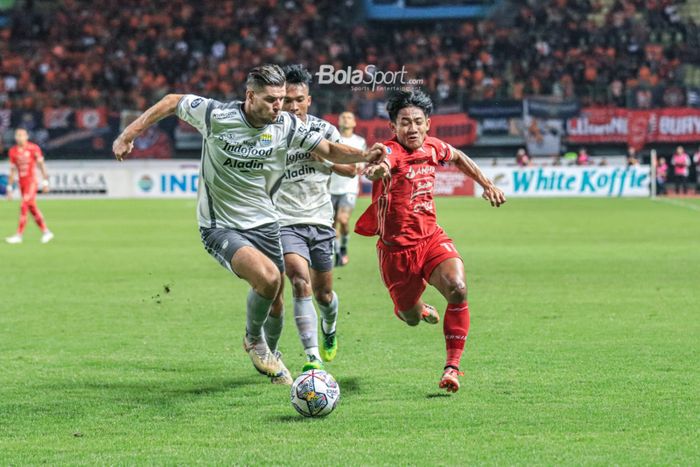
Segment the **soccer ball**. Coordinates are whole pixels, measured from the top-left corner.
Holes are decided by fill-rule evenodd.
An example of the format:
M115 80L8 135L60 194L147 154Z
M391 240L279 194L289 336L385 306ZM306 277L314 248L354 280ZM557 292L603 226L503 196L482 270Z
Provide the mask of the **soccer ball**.
M294 382L291 388L291 402L294 408L302 415L306 417L323 417L329 414L334 410L338 403L340 398L340 387L333 377L327 372L320 370L310 370L301 374Z

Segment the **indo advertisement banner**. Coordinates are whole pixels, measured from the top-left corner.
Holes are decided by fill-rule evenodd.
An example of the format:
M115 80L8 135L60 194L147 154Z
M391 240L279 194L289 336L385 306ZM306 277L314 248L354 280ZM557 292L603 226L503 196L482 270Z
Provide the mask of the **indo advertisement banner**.
M132 192L135 197L166 197L187 198L194 197L197 191L199 176L199 171L198 166L193 164L192 166L178 167L166 167L159 169L135 170L132 175Z
M650 166L636 166L632 167L542 167L521 168L513 167L487 167L482 170L500 188L505 192L506 196L515 197L519 196L530 197L642 197L649 196L650 190ZM475 192L475 196L481 196L483 190L477 186Z

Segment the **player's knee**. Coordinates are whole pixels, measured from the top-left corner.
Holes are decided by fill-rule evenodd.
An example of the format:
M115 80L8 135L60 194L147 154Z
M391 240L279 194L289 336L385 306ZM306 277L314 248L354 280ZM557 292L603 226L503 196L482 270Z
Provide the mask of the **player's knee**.
M420 322L421 318L421 314L419 313L418 309L414 308L405 312L399 311L398 313L399 317L409 326L417 326Z
M309 280L305 277L301 275L294 275L290 277L291 284L292 282L293 292L295 297L307 297L311 295L311 288Z
M332 289L328 288L322 288L324 289L314 291L314 296L317 302L322 305L327 306L332 302L333 297L332 293Z
M465 301L467 296L467 291L466 284L463 278L459 277L448 277L446 280L446 296L447 300L452 303L457 303Z
M408 326L413 326L411 327L417 326L420 322L420 318L416 316L406 316L405 315L404 320Z
M259 283L257 284L256 291L262 296L269 298L273 298L276 296L281 284L281 276L278 269L272 267L268 268L266 267L261 272L259 279Z

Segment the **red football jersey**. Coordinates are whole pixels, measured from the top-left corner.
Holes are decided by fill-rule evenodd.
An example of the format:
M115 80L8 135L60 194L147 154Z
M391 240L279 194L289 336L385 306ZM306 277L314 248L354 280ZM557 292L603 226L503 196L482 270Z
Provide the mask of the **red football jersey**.
M39 146L31 142L27 142L23 149L16 145L10 148L9 153L9 162L17 167L20 182L24 181L33 180L35 176L35 168L37 160L43 160L43 155Z
M437 223L433 196L437 166L444 162L451 160L453 154L450 146L437 138L427 137L422 147L409 153L395 138L385 143L388 150L386 159L391 169L391 177L375 181L373 185L371 205L362 215L357 222L355 232L368 236L379 235L384 244L404 247L411 246L434 234L438 227Z

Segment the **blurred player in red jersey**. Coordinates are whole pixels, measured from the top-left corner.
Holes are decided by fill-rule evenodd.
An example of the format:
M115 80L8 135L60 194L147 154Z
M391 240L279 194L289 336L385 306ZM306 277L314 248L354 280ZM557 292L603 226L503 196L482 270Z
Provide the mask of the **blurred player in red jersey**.
M27 219L27 211L31 212L42 233L41 242L46 244L54 237L53 233L47 228L42 215L36 204L36 197L38 186L34 167L38 165L43 178L42 189L45 194L49 189L47 173L42 152L38 145L29 141L27 130L20 128L15 131L15 139L16 145L9 149L10 171L7 188L7 196L10 200L12 196L12 187L17 176L22 197L19 224L16 234L5 239L8 243L15 244L22 242Z
M460 362L469 329L469 313L463 262L454 244L437 223L433 197L436 167L446 163L452 163L484 188L483 197L496 207L506 202L504 193L485 177L477 165L465 154L439 139L428 136L432 103L429 97L419 91L401 91L388 98L387 107L394 138L384 143L388 149L386 159L365 169L365 175L373 182L372 203L357 222L355 232L368 236L379 235L377 248L382 278L391 295L397 316L411 326L417 326L421 320L431 324L438 324L440 317L435 308L423 302L421 297L428 283L432 285L446 298L448 303L444 319L444 331L447 353L446 363L439 387L455 393L459 388Z

